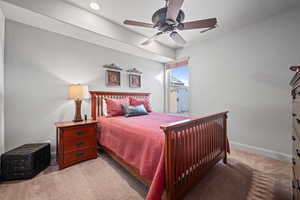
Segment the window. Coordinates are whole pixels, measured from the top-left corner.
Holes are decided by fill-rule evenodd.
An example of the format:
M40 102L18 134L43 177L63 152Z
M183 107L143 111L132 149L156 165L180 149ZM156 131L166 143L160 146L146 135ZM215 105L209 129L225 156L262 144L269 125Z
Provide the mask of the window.
M184 115L188 115L189 109L189 74L188 65L187 61L183 62L182 61L184 60L179 60L181 61L177 61L170 63L169 62L166 66L167 80L167 112L172 113L180 114Z

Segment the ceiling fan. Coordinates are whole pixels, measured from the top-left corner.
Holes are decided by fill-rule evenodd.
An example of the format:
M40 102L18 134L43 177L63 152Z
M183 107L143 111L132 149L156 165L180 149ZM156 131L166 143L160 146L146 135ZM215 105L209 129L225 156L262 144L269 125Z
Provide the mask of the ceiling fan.
M180 31L187 30L207 28L200 32L202 33L214 29L217 25L217 18L212 18L187 22L183 22L185 17L185 15L181 8L183 4L184 0L166 0L166 6L158 10L153 14L152 19L153 24L136 21L130 20L126 20L123 22L125 25L129 25L150 28L154 28L160 31L141 44L143 45L147 45L157 37L163 34L169 34L170 38L171 38L179 45L183 46L186 42L182 36L178 32L179 29Z

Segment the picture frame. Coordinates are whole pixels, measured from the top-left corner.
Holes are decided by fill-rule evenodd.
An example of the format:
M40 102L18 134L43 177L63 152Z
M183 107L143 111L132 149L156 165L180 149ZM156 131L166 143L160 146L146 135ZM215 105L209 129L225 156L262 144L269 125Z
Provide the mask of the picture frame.
M132 88L141 88L141 75L135 74L129 74L129 87Z
M119 71L106 70L106 85L112 87L117 87L121 86L121 72Z

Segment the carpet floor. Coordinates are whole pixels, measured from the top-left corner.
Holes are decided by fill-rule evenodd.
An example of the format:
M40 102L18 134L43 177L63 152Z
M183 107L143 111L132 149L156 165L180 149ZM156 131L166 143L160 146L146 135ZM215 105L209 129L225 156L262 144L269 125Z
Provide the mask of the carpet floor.
M140 200L145 199L147 192L147 188L141 184L116 163L105 154L100 154L98 158L94 160L83 162L60 171L54 162L53 164L33 179L21 181L12 181L0 183L0 199L3 200ZM291 179L291 167L288 162L279 161L255 154L233 149L229 157L227 166L220 162L213 168L209 172L188 194L184 199L189 200L286 200L291 199L291 191L290 187Z

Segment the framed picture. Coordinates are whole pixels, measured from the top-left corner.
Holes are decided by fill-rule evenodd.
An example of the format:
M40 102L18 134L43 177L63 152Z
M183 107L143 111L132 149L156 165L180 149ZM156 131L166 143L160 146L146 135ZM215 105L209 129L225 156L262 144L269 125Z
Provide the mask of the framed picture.
M109 86L120 86L121 84L121 72L117 71L106 70L106 85Z
M129 87L132 88L141 88L141 75L131 74L129 74Z

